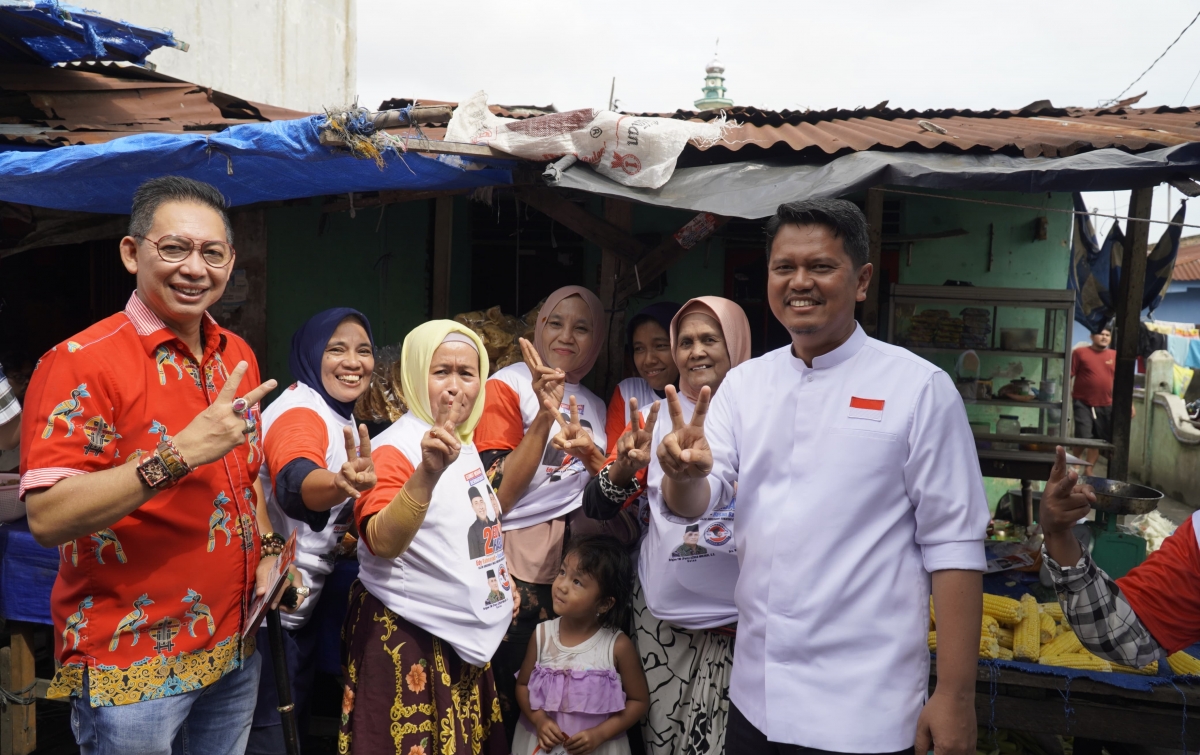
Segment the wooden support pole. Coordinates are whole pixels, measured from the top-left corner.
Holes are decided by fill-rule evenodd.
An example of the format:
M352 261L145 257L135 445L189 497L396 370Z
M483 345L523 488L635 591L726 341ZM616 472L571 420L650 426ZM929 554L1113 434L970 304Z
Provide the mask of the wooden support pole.
M10 645L0 651L0 686L11 692L20 692L35 682L34 653L34 624L12 621L7 624L10 632ZM28 705L6 705L0 719L0 753L7 755L28 755L36 749L36 702ZM33 695L35 691L31 689L25 695Z
M629 265L612 249L602 247L601 271L599 285L599 297L608 315L608 333L606 346L602 349L598 360L595 385L601 398L607 401L616 385L623 377L625 340L625 302L616 300L616 288L620 276ZM627 234L632 227L632 203L626 200L605 197L604 202L606 222Z
M431 296L431 314L433 319L444 319L449 317L449 307L452 247L453 213L454 198L449 196L435 198L434 245Z
M599 218L547 187L528 186L515 188L514 192L519 199L605 250L629 262L635 262L645 255L647 248L625 229L617 226L608 220ZM611 203L618 200L606 200L606 218ZM617 213L623 216L623 210Z
M1112 412L1112 430L1114 449L1107 473L1109 478L1124 481L1128 479L1131 431L1131 414L1133 403L1134 373L1137 355L1138 335L1147 260L1148 239L1153 187L1133 189L1130 196L1129 217L1123 250L1116 316L1116 358Z
M678 231L666 239L623 273L617 283L615 298L618 306L624 306L624 302L639 291L678 261L692 248L709 237L728 222L729 218L705 212L695 216Z
M861 312L861 324L867 335L875 337L878 331L881 266L882 232L884 192L879 188L872 188L867 191L866 214L869 230L869 260L873 270Z

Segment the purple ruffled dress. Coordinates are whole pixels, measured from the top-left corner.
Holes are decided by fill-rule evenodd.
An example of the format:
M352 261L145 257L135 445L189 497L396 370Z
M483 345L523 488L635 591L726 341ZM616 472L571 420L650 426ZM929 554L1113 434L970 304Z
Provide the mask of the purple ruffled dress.
M626 699L620 677L615 668L613 650L618 632L604 627L585 642L573 647L565 647L560 643L559 618L537 626L538 658L528 684L531 709L546 711L568 737L600 724L613 714L624 710ZM513 755L541 755L535 727L522 715L514 737ZM626 736L622 734L597 748L596 755L628 755L630 749Z

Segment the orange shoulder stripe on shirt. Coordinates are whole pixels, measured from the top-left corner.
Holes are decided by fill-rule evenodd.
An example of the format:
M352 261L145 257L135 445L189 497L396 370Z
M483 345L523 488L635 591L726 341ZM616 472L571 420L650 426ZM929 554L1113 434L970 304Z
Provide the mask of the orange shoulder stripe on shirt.
M369 517L379 512L391 502L415 471L414 467L408 458L395 447L386 445L372 450L372 458L377 478L377 484L355 501L354 508L355 521L361 537L366 541L366 522Z
M627 427L628 407L619 385L614 390L608 406L605 426L608 446L607 451L611 454L615 448L623 427Z
M325 422L317 412L307 407L298 406L284 411L271 425L264 439L264 449L272 483L279 472L289 463L301 457L325 469L329 438Z
M510 386L502 380L490 379L487 383L484 411L474 433L474 443L479 451L515 449L524 436L526 429L522 418L519 394Z

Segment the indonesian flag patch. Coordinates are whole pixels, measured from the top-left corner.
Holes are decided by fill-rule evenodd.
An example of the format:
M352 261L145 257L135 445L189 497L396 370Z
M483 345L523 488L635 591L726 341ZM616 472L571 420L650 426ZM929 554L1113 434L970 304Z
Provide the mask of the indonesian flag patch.
M851 396L848 417L853 418L871 420L878 422L882 421L885 400L870 399Z

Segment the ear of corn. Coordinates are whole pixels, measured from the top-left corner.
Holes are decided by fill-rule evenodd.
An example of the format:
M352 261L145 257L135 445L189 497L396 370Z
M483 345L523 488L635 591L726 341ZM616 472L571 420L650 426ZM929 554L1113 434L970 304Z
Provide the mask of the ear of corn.
M994 617L985 614L982 618L981 635L986 636L996 637L1000 628L998 623Z
M1042 612L1048 614L1051 618L1057 622L1063 622L1063 613L1061 605L1056 602L1052 603L1040 603L1039 608Z
M996 636L999 646L1011 651L1012 649L1014 633L1012 629L1004 627L1000 627L997 629Z
M1173 672L1178 675L1200 675L1200 661L1188 654L1182 651L1170 655L1167 660Z
M1075 654L1060 655L1042 658L1038 662L1042 664L1082 670L1094 670L1110 672L1114 669L1109 662L1090 653L1086 654L1074 653Z
M936 653L937 647L937 631L928 631L928 647L931 653Z
M1040 648L1040 657L1051 657L1059 655L1070 654L1075 653L1084 648L1073 631L1068 630Z
M1041 642L1040 637L1041 631L1040 616L1036 607L1036 600L1029 594L1022 596L1021 605L1024 610L1024 615L1014 630L1014 639L1013 644L1014 656L1017 660L1028 661L1036 661L1039 657Z
M1057 625L1054 620L1046 613L1039 613L1040 631L1040 643L1044 645L1055 638L1057 631Z
M992 659L996 659L1000 657L1000 649L995 637L984 635L980 637L979 658Z
M1156 661L1141 669L1116 663L1112 663L1112 670L1116 672L1143 675L1157 675L1158 666L1158 662Z
M1006 660L1010 661L1014 660L1014 655L1011 649L1000 646L998 652L998 658L1001 660Z
M983 613L996 619L999 624L1006 626L1015 626L1025 616L1025 608L1017 601L1007 597L989 594L983 594ZM1036 600L1032 603L1036 607Z
M930 627L934 628L936 624L936 619L932 594L929 599L929 605Z

